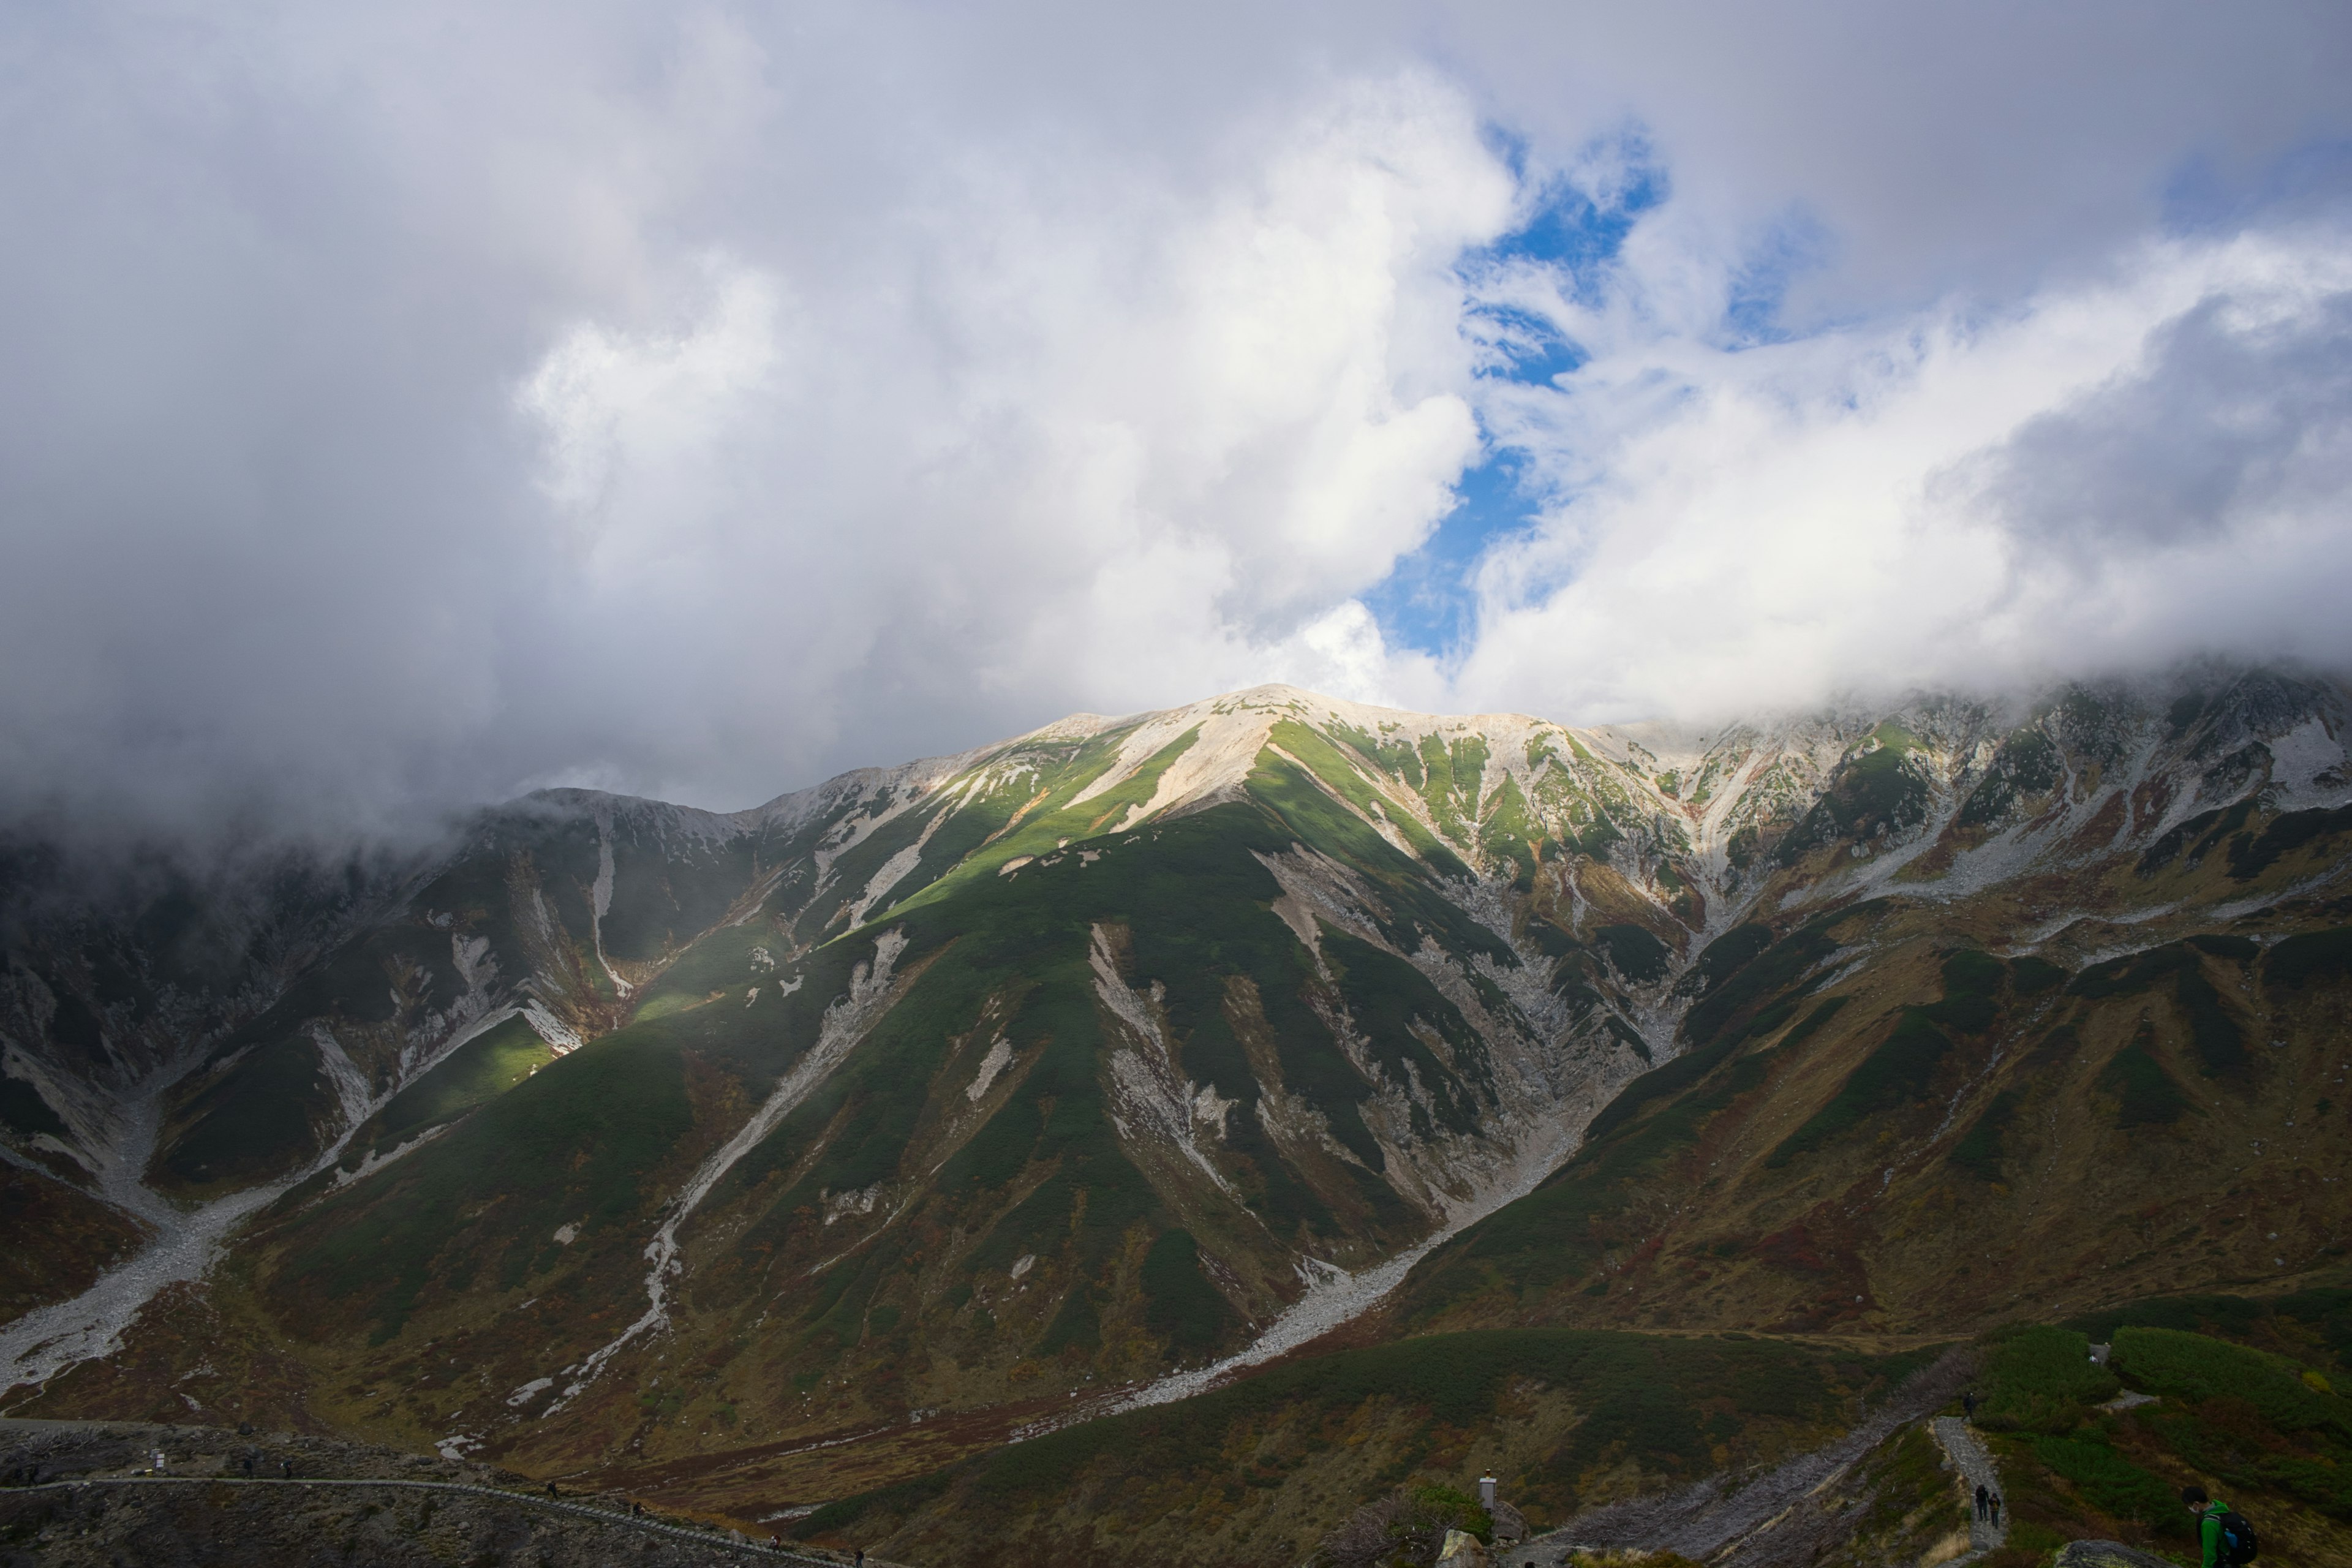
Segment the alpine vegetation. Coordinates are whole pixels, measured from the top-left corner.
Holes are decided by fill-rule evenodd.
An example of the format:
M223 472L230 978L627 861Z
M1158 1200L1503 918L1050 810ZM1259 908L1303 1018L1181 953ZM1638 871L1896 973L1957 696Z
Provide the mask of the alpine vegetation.
M2280 669L2206 668L2166 680L2057 688L2029 702L1940 694L1704 732L1410 713L1267 686L1121 720L1082 715L958 755L857 772L731 816L568 789L480 813L453 839L320 897L321 873L26 920L13 941L5 996L10 1411L331 1432L590 1485L915 1560L1297 1558L1410 1476L1494 1468L1525 1529L1739 1467L1770 1468L1865 1430L1882 1490L1906 1473L1901 1422L1955 1394L1948 1346L1986 1331L2222 1285L2269 1295L2336 1279L2347 1240L2337 1019L2348 992L2352 700L2336 682ZM2021 1367L2030 1339L2000 1342L1985 1426L2059 1440L2115 1390ZM2157 1339L2124 1364L2171 1390L2200 1363ZM1728 1551L1748 1526L1702 1510L1675 1528ZM1613 1405L1619 1388L1676 1388L1666 1406Z

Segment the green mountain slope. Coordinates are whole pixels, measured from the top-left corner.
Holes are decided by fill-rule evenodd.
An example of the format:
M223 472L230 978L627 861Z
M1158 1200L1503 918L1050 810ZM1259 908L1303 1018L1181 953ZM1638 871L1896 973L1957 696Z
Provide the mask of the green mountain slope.
M1157 1380L1340 1323L1375 1300L1367 1280L1433 1247L1351 1333L1360 1339L1507 1330L1841 1334L1885 1347L2166 1290L2315 1277L2338 1266L2347 1219L2339 1025L2351 994L2346 694L2329 682L2255 670L2158 687L2074 689L2019 708L1947 698L1697 735L1398 713L1268 687L1124 721L1079 716L964 755L856 773L733 816L564 791L485 814L442 853L390 869L310 924L312 945L176 1039L100 1113L111 1019L56 941L12 968L7 1142L26 1176L101 1203L143 1171L142 1204L255 1203L217 1268L138 1320L109 1359L47 1369L39 1410L149 1414L162 1395L556 1470L695 1478L772 1455L809 1504L917 1474L1021 1428L1120 1406ZM28 1274L26 1303L89 1278L66 1260Z

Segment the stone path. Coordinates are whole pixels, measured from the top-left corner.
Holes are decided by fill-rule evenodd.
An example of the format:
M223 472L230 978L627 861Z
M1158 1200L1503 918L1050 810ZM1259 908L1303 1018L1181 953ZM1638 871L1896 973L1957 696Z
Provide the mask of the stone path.
M1970 1552L1948 1563L1948 1568L1964 1568L2006 1542L2009 1516L2005 1502L1999 1525L1975 1515L1974 1492L1979 1483L1994 1495L2001 1495L2001 1483L1993 1461L1961 1417L1939 1416L1934 1420L1934 1433L1961 1476L1964 1503L1970 1516Z
M703 1547L816 1568L843 1568L843 1559L767 1546L713 1531L690 1529L583 1502L561 1500L530 1493L456 1482L379 1479L249 1478L219 1476L81 1478L5 1489L11 1493L98 1487L179 1486L244 1486L304 1488L383 1488L468 1494L587 1518L604 1523L679 1539Z

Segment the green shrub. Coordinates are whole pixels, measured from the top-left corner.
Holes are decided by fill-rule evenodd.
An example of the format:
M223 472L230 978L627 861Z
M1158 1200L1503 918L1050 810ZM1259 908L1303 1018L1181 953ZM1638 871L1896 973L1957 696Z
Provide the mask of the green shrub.
M2352 926L2292 935L2271 949L2263 966L2266 984L2273 991L2299 990L2315 980L2342 979L2352 974Z
M1978 1417L1979 1424L1992 1430L2029 1431L2063 1436L2083 1421L2086 1407L2113 1396L2121 1386L2110 1373L2090 1361L2087 1337L2076 1331L2035 1325L2011 1331L1996 1339L1988 1363L1986 1379L1990 1388Z
M2011 983L2013 990L2021 996L2032 995L2065 984L2071 977L2070 973L2061 967L2033 955L2023 955L2011 961Z
M1664 977L1674 955L1663 942L1644 928L1629 924L1611 924L1601 927L1593 934L1593 945L1602 951L1618 973L1630 980L1647 984Z
M1417 1512L1431 1523L1443 1529L1457 1529L1475 1536L1484 1544L1492 1545L1493 1520L1474 1498L1446 1486L1433 1485L1415 1489L1412 1496Z
M2019 1099L2014 1090L2003 1090L1995 1096L1984 1112L1948 1155L1950 1163L1990 1183L2000 1180L2005 1135L2018 1108Z
M1203 1276L1194 1238L1182 1228L1170 1228L1156 1237L1141 1266L1139 1282L1146 1300L1145 1322L1155 1332L1167 1338L1177 1354L1195 1354L1214 1347L1234 1315L1226 1300Z
M2321 1431L2352 1439L2352 1405L2340 1396L2320 1392L2304 1381L2302 1367L2285 1358L2198 1334L2154 1327L2129 1327L2116 1331L2114 1358L2136 1384L2154 1394L2196 1405L2224 1395L2246 1399L2268 1424L2282 1433Z
M2044 1436L2033 1438L2032 1450L2043 1465L2074 1484L2090 1505L2116 1518L2136 1521L2163 1534L2187 1535L2187 1516L2170 1485L2127 1459L2103 1442Z
M2190 1109L2189 1101L2147 1047L2153 1033L2145 1024L2134 1040L2118 1052L2098 1077L2098 1088L2116 1097L2119 1104L2115 1125L2120 1130L2145 1125L2171 1125Z

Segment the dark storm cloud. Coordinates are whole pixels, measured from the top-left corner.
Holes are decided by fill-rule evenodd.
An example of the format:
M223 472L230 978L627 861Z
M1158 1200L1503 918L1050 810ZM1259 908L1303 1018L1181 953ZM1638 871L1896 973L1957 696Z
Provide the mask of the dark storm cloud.
M2251 536L2279 517L2333 514L2352 528L2352 293L2334 293L2282 321L2244 320L2246 306L2227 296L2209 297L2154 336L2147 363L2061 411L2037 417L1971 469L1980 500L2027 548L2073 550L2091 556L2135 545L2160 548L2210 540L2239 531Z

